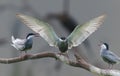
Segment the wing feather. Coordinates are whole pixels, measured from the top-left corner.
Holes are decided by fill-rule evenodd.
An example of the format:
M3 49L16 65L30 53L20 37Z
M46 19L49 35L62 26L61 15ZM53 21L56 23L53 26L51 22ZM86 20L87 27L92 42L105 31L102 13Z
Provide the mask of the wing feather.
M17 17L26 25L31 29L37 33L39 33L41 37L45 39L48 43L50 46L56 46L56 44L58 37L52 28L49 24L41 21L35 18L21 14L17 14Z
M101 15L103 16L100 16L96 18L95 18L92 20L91 20L88 22L82 25L78 25L74 30L68 37L69 38L67 38L69 42L68 46L69 44L69 49L71 49L71 48L79 45L80 44L86 39L94 32L99 28L103 21L105 17L105 15Z

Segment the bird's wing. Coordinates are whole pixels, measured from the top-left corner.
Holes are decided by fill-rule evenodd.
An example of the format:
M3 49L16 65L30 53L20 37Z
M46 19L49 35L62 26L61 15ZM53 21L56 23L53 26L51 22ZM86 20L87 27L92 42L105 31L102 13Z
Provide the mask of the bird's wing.
M26 39L20 39L16 38L18 39L14 39L14 42L13 40L11 45L18 50L22 50L26 47L25 46Z
M14 36L11 36L11 39L13 44L24 45L24 44L26 40L24 39L22 39L16 38L16 40Z
M68 42L69 47L67 48L71 49L71 48L79 45L80 44L86 39L94 32L99 28L103 21L105 17L105 15L101 15L103 16L100 16L96 18L95 18L92 20L91 20L88 22L82 25L78 25L68 37L68 39L67 37L69 44Z
M17 14L17 16L20 20L21 18L21 21L34 31L37 33L39 33L41 37L45 39L48 43L50 46L56 46L56 43L58 39L58 37L52 28L49 24L41 21L35 18L21 14Z
M22 39L16 38L18 39L14 40L14 44L21 45L25 45L26 39Z
M110 51L107 51L106 56L107 57L112 60L116 60L115 61L120 59L120 57L119 57L114 53Z

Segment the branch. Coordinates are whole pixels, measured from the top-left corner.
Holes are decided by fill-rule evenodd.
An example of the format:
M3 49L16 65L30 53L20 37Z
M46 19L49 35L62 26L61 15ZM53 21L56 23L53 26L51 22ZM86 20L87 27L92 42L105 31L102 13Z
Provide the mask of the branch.
M56 56L56 54L54 53L39 53L35 54L26 54L23 56L16 57L12 58L0 58L0 63L7 64L19 62L29 60L42 58L49 57L57 59Z
M45 52L47 53L43 53L31 54L27 54L23 56L16 57L12 58L0 58L0 63L7 64L19 62L29 60L35 59L46 58L47 57L57 59L61 61L62 62L74 67L79 67L84 69L90 72L99 76L120 76L120 71L119 70L115 70L111 69L112 70L104 69L103 69L96 67L95 66L88 63L81 57L79 55L75 54L76 60L77 61L72 61L67 57L63 55L61 55L57 53L53 53Z
M77 64L84 66L81 68L88 70L88 71L93 73L99 76L120 76L120 71L119 70L107 69L102 69L95 66L89 63L88 63L82 58L76 54L75 53L76 61L79 63Z

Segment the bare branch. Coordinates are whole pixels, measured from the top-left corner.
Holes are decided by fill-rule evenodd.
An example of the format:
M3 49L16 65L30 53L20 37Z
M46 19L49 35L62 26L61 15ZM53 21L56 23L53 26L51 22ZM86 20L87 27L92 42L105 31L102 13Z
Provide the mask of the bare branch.
M36 59L43 58L47 57L56 58L56 54L54 53L38 53L36 54L27 54L23 56L16 57L12 58L0 58L0 63L8 64L13 63L19 62L32 59Z
M76 54L75 53L76 61L72 61L67 57L63 55L61 55L57 53L52 53L46 52L44 53L30 54L25 54L27 55L12 58L0 58L0 63L7 64L19 62L28 60L32 59L30 60L34 59L47 58L45 57L54 58L60 60L60 61L65 63L69 65L74 67L78 67L82 68L99 76L120 76L120 71L119 70L115 70L111 69L111 70L106 69L102 69L94 66L86 62L83 58Z

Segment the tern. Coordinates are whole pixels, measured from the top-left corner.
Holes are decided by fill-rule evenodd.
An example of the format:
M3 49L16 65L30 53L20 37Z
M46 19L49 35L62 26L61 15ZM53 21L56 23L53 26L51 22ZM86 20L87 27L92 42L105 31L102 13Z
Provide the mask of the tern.
M109 64L109 68L112 68L113 64L115 64L119 62L120 62L120 57L116 55L116 54L109 50L109 45L106 43L102 43L100 47L101 47L100 51L100 55L104 61L108 63ZM111 67L111 65L112 65L112 66Z
M56 34L51 26L47 23L37 19L33 17L22 14L16 14L17 18L18 18L26 25L35 32L38 33L39 33L40 36L47 41L47 42L50 46L54 46L58 48L59 48L60 52L63 53L67 52L67 50L73 48L71 47L75 47L79 45L86 39L94 32L99 28L103 21L105 17L105 15L102 15L98 17L93 19L86 23L85 24L76 26L76 27L73 31L67 38L65 37L61 37L59 38Z
M21 39L17 38L15 40L14 36L11 37L12 43L11 45L16 49L20 51L24 51L26 54L28 49L29 51L32 47L33 43L33 37L38 37L38 35L34 33L29 33L26 37L25 39Z

